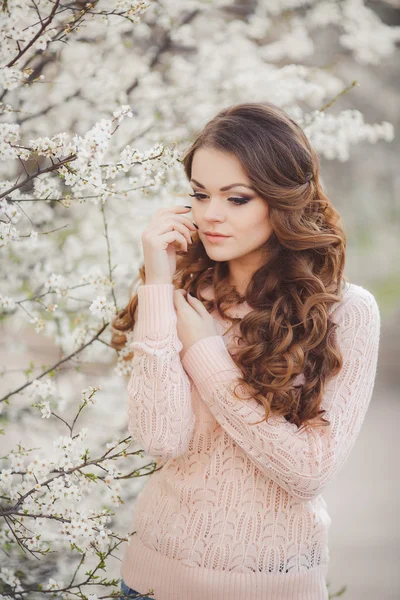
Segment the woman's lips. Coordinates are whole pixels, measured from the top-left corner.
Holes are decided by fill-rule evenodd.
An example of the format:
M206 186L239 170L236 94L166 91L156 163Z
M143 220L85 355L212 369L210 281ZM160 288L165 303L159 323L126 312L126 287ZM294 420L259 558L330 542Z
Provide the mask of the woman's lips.
M216 235L205 234L207 238L209 241L214 243L229 239L229 237L228 236L224 236Z

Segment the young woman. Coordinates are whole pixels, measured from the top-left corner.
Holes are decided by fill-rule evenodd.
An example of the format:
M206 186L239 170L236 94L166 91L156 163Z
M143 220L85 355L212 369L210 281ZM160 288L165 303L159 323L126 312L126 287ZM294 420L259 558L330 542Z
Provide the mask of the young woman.
M269 103L249 103L229 107L215 116L198 136L182 161L193 191L192 217L188 216L190 206L173 206L157 211L142 234L144 263L138 272L142 285L112 325L117 331L128 333L133 367L128 386L128 431L144 450L163 464L141 491L134 506L129 539L121 568L122 590L133 595L155 590L150 597L160 600L327 600L328 532L331 521L322 492L346 460L360 431L372 394L376 371L380 330L380 312L375 298L368 290L343 278L346 238L340 216L320 187L318 158L301 128L281 109ZM123 347L121 334L115 333L114 347Z

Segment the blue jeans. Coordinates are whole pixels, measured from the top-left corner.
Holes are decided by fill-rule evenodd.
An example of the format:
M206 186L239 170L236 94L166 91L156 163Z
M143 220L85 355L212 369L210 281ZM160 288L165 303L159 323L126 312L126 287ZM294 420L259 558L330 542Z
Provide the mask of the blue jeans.
M132 596L132 598L136 598L137 597L145 599L145 598L154 600L156 599L152 596L144 595L140 595L140 593L134 590L127 585L122 578L121 583L121 590L125 597L126 596ZM124 600L124 598L120 596L120 600Z

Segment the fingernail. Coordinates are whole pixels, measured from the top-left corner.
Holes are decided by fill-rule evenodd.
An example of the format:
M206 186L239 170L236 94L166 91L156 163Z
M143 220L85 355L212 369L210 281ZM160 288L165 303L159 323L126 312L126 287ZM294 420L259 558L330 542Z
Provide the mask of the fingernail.
M193 222L192 221L193 225L197 228L195 229L199 229L199 227Z

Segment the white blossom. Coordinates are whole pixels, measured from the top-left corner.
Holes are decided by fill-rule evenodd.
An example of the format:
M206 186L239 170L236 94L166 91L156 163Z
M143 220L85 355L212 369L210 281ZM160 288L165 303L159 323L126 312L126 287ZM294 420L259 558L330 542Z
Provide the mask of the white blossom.
M60 297L65 296L68 292L68 287L64 276L60 274L51 273L47 278L44 284L48 290L53 290L56 294L56 296Z
M20 580L16 577L14 572L12 569L5 567L0 567L0 579L5 583L13 587L15 592L18 592L23 591Z
M41 411L42 415L42 418L50 418L51 414L51 410L50 407L49 402L44 401L44 402L39 403L39 407Z
M118 119L118 122L121 122L125 116L130 117L134 116L129 105L122 105L121 108L113 112L113 116Z
M13 475L12 474L12 469L3 469L0 473L0 484L3 488L7 488L11 487Z
M100 387L95 387L90 385L85 389L81 390L81 402L85 403L89 405L94 405L96 400L95 397L97 391L101 389Z
M0 294L0 308L4 311L10 311L15 309L16 305L14 299L8 296L4 296Z
M0 222L0 248L9 245L13 241L19 239L19 234L15 227L10 223Z
M60 580L56 580L52 578L49 578L48 585L48 589L55 590L56 590L60 589L64 587L64 582Z
M10 461L12 469L15 472L19 472L24 470L24 462L23 458L18 455L12 453L10 456Z
M106 296L98 296L92 303L89 308L90 312L95 316L99 316L105 319L109 319L116 313L115 308L112 302L107 302Z
M54 382L50 378L45 379L44 378L40 379L34 379L31 383L28 389L29 393L31 397L40 396L43 400L55 394L56 390Z
M4 89L11 90L19 86L27 75L23 73L23 72L16 68L8 67L2 67L0 70L0 84Z
M34 325L35 332L38 333L42 332L45 328L46 325L44 320L36 316L32 317L34 318L29 319L29 323L30 323Z

